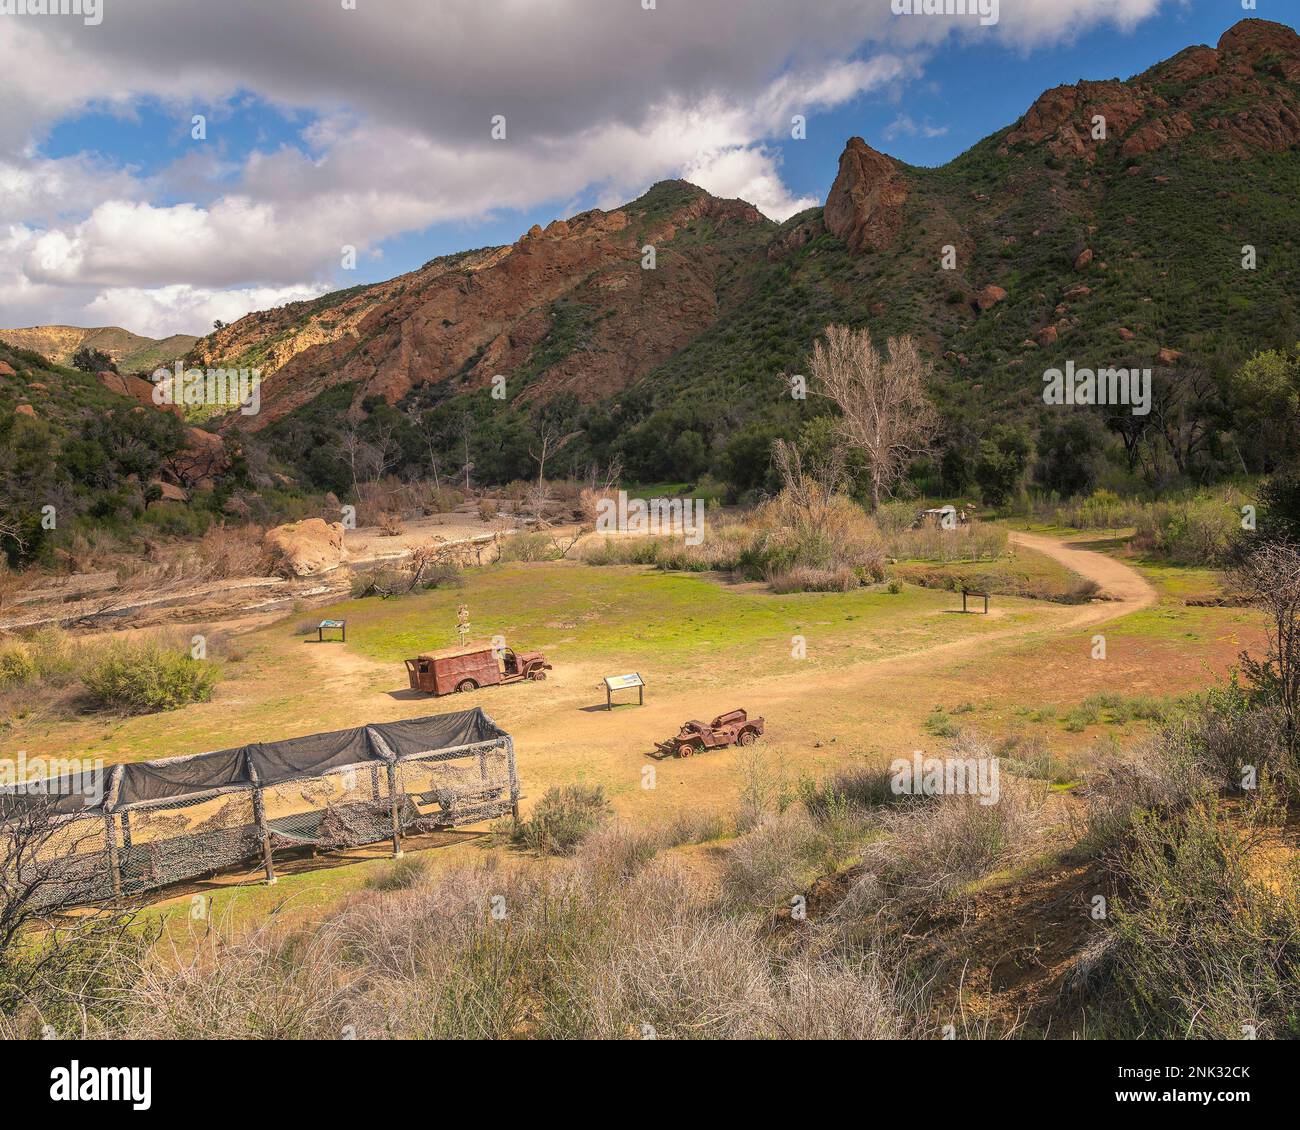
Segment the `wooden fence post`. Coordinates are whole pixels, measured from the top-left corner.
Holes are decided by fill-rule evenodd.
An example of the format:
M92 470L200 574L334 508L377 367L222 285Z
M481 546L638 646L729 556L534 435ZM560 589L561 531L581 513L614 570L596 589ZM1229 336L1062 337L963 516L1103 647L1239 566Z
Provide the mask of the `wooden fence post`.
M252 783L252 801L255 820L261 842L267 885L274 885L277 881L273 866L273 853L270 835L265 813L264 796L257 770L250 759L248 763L249 776Z
M123 766L118 765L113 768L105 796L104 811L106 846L106 858L114 901L120 900L122 892L121 860L118 853L114 810L120 788Z
M519 788L512 737L506 736L505 743L507 753L512 819L518 824L519 816Z
M387 773L391 810L393 853L395 859L403 856L400 839L400 825L399 806L397 788L397 767L395 759L387 762Z

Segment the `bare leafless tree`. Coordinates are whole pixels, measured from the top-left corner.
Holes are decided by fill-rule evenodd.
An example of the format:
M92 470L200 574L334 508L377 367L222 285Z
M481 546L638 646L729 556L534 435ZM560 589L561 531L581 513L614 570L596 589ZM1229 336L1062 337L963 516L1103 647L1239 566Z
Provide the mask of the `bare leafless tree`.
M888 339L886 356L876 349L867 330L831 325L814 347L811 365L814 391L834 401L841 411L836 423L837 434L848 447L863 453L870 479L873 508L892 493L911 460L926 451L939 421L925 389L933 367L923 358L914 339L909 336Z
M75 997L82 980L102 975L104 962L126 955L123 944L138 913L138 902L120 899L112 907L106 902L107 866L97 819L59 813L54 796L26 793L21 788L0 791L0 1016L11 1015L38 997ZM82 907L74 916L67 912Z
M1253 552L1236 571L1236 581L1243 593L1269 616L1266 651L1263 661L1243 654L1243 667L1247 677L1273 700L1281 715L1287 751L1294 767L1300 757L1300 548L1284 543L1269 543Z
M559 431L554 424L543 421L540 427L538 435L538 441L539 451L530 447L530 456L538 462L538 486L543 485L545 464L548 454L555 444L559 436Z
M468 493L470 487L470 472L473 465L470 459L470 440L473 430L474 419L472 414L467 411L461 414L458 426L459 434L463 444L464 456L463 465L465 481L465 489Z
M352 484L352 493L354 500L360 501L360 482L371 455L370 445L363 439L355 426L349 425L342 433L340 439L344 458L348 465Z
M772 503L788 514L795 525L814 535L824 532L830 521L835 497L841 493L846 482L845 451L842 446L834 446L821 460L805 458L796 444L778 438L773 444L772 458L782 481L782 492Z

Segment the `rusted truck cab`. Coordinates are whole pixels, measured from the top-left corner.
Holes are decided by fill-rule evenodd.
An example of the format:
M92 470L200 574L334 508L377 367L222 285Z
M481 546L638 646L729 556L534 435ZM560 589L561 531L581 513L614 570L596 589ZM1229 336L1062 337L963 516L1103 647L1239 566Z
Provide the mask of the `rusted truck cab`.
M733 744L745 746L752 744L764 732L764 719L760 717L751 719L743 709L736 709L715 717L708 725L695 719L684 723L675 737L656 746L663 754L679 757L688 757L705 749L721 748Z
M483 687L528 680L542 680L551 667L542 653L537 651L517 653L509 647L494 648L489 642L480 642L423 653L405 661L410 689L436 695L469 691Z

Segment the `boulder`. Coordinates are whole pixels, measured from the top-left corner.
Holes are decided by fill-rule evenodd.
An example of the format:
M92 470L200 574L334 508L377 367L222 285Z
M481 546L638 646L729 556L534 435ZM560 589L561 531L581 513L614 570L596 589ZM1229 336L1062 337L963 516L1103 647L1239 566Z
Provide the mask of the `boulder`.
M177 485L160 479L150 480L150 485L158 487L161 493L160 501L186 503L189 499L189 495L184 489Z
M1039 330L1036 336L1038 346L1047 347L1055 344L1058 340L1058 331L1056 326L1049 325Z
M1158 360L1161 364L1170 365L1175 364L1183 355L1181 351L1172 348L1164 347L1159 349L1157 354Z
M0 377L16 377L17 375L16 371L8 364L6 362L0 361Z
M313 576L338 568L346 558L344 543L344 526L340 523L327 523L318 517L271 528L264 537L264 546L273 569L286 576Z
M992 283L982 288L975 297L974 304L980 311L986 311L1007 298L1007 292L1002 288Z
M140 377L129 374L120 374L105 370L98 373L97 377L108 390L122 396L135 400L137 404L147 408L166 411L183 418L184 412L181 406L173 404L159 404L154 401L155 383Z
M1090 248L1085 248L1077 257L1074 263L1074 270L1077 272L1085 270L1093 261L1094 253Z

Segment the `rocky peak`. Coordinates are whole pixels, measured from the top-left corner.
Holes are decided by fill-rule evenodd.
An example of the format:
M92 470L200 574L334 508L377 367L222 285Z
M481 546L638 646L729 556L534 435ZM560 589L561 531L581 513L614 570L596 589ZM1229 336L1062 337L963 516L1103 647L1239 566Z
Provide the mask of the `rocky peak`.
M1216 48L1192 46L1129 81L1082 82L1050 89L1040 96L1006 137L1007 146L1023 143L1045 146L1057 159L1078 158L1091 165L1097 158L1101 144L1090 132L1095 115L1106 120L1107 142L1119 140L1123 157L1134 157L1170 147L1191 134L1208 129L1221 157L1241 157L1253 150L1283 151L1300 140L1300 100L1283 85L1269 84L1262 72L1289 83L1300 82L1300 37L1289 26L1258 19L1244 19L1225 32ZM1249 98L1251 107L1228 115L1196 118L1202 110ZM1186 88L1169 95L1171 102L1156 93L1157 86L1167 90L1169 85Z
M823 215L826 228L851 248L859 252L879 250L891 244L902 226L902 205L908 194L908 185L897 162L872 148L861 137L851 137L840 159L838 172L829 192Z
M1254 18L1241 20L1223 34L1218 43L1218 50L1222 55L1232 58L1240 58L1253 63L1276 56L1286 61L1300 62L1300 36L1292 28L1276 22ZM1285 76L1291 81L1295 81L1296 75L1294 71Z

